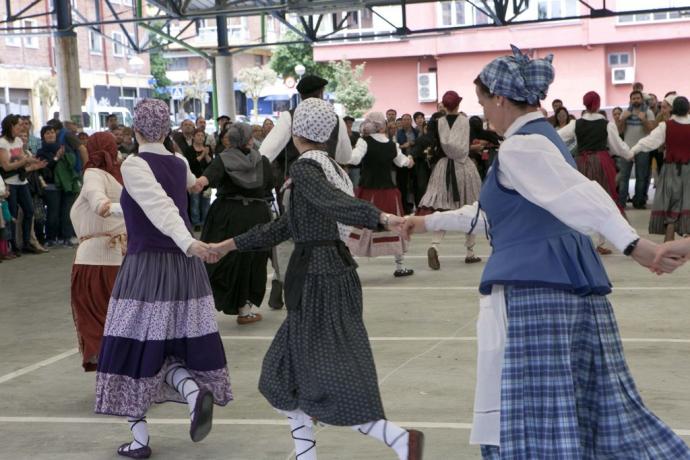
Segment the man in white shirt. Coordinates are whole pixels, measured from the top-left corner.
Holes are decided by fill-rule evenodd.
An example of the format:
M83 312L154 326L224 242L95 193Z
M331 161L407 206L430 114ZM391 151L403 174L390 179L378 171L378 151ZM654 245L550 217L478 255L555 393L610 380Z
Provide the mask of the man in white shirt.
M291 111L284 111L280 116L274 127L262 142L259 152L273 162L281 153L285 152L287 158L281 158L283 165L286 163L288 167L295 158L292 143L292 116ZM351 158L352 149L344 121L340 119L334 130L331 137L327 143L328 154L340 164L347 164ZM302 78L297 86L302 100L310 98L323 98L324 89L328 81L317 76L307 75ZM287 174L287 168L283 168L283 172Z
M274 174L277 192L282 188L282 180L288 175L290 165L299 155L292 141L292 115L294 110L283 112L273 127L262 142L259 149L260 153L274 163ZM282 291L285 272L293 247L290 242L285 242L276 247L272 252L271 259L275 274L269 299L269 306L274 309L283 308ZM329 139L326 143L326 150L331 158L341 164L348 164L352 155L352 147L344 121L339 117L338 122ZM313 98L323 99L324 88L329 83L325 79L312 75L305 75L298 84L297 88L302 100ZM282 205L282 194L278 192L278 201Z

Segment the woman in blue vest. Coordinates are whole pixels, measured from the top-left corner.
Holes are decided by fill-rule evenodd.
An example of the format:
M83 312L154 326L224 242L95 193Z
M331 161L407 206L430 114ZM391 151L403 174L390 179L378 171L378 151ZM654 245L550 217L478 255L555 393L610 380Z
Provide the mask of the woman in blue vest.
M475 411L471 443L480 444L484 459L690 459L690 450L680 438L644 406L626 364L612 307L606 297L612 290L609 279L588 233L599 232L620 250L644 266L651 267L657 245L639 237L601 186L579 173L567 147L538 109L539 101L544 99L555 74L550 57L533 61L513 47L513 55L496 59L485 67L475 81L477 96L487 119L505 139L481 190L480 199L481 215L477 206L408 219L406 233L443 230L488 230L493 250L482 276L478 335L478 360ZM670 271L682 262L668 257L659 262L662 271Z

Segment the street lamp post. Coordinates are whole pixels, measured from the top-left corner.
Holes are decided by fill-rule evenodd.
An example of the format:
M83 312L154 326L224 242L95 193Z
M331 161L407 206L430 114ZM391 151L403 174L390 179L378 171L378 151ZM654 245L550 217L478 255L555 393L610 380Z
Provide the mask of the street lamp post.
M294 68L294 70L298 77L298 80L305 74L306 70L305 66L301 64L297 64Z
M306 70L305 66L301 64L297 64L294 68L294 70L298 77L297 80L297 82L299 82L304 74L305 74Z
M123 87L123 80L126 75L126 71L124 68L120 67L121 68L118 68L114 71L115 75L120 81L120 97L119 102L121 106L123 103L124 94Z

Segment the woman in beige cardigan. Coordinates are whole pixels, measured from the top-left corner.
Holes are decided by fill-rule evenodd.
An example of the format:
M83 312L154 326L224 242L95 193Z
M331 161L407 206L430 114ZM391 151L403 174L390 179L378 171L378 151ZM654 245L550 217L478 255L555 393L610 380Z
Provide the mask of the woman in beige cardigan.
M71 210L70 215L76 234L80 241L73 267L71 279L71 290L72 310L85 371L95 371L111 292L126 249L126 236L125 223L120 210L119 201L122 190L122 179L117 158L117 145L112 134L103 132L95 134L89 138L87 145L89 160L85 167L83 187Z

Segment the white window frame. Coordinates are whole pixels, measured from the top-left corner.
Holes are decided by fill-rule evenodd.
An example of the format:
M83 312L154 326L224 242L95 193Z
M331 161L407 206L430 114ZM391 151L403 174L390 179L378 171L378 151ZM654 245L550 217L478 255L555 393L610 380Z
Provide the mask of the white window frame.
M228 43L242 43L246 41L248 29L247 18L245 17L240 17L240 24L231 24L229 20L233 18L228 18L227 24L228 36Z
M337 39L318 46L328 46L328 44L338 44L342 41L349 42L372 42L396 40L399 38L385 36L373 38L371 37L359 37L363 34L394 32L395 28L369 10L364 9L362 10L352 10L349 12L358 12L357 27L349 27L332 35ZM402 24L402 13L399 6L391 5L386 6L375 7L377 13L381 15L394 24ZM333 29L329 18L323 20L319 33L324 34L332 33ZM371 27L362 27L361 16L363 12L371 16ZM348 12L339 12L337 21L342 21ZM318 19L315 15L314 20Z
M15 30L17 31L8 32L8 34L5 38L5 42L7 46L22 48L22 43L21 30ZM21 23L15 21L8 23L9 28L21 27ZM18 36L12 36L16 34Z
M89 28L89 50L90 54L97 55L102 55L103 49L103 41L101 35L97 32ZM91 46L95 43L97 43L97 49Z
M468 26L480 24L487 24L492 22L491 18L487 17L479 10L475 9L471 3L464 0L455 0L451 1L442 1L437 3L437 23L439 27L449 27ZM444 23L443 12L444 4L450 4L451 10L451 20L449 24ZM464 15L465 21L461 23L456 22L459 3L462 3L464 10ZM485 16L486 20L482 21L478 21L478 16L480 15Z
M648 18L638 18L639 15L620 15L617 19L617 25L622 26L645 24L655 24L690 20L690 1L686 0L626 0L620 7L621 12L649 9L654 8L677 7L687 7L686 14L682 16L679 11L674 12L652 13L647 13ZM662 14L664 17L657 17Z
M607 60L609 67L628 67L632 66L632 56L630 52L611 52L613 53L608 53ZM627 56L627 63L622 63L620 58L623 56ZM614 56L618 62L614 63L611 61Z
M38 35L26 35L22 37L23 45L24 47L34 49L38 49L39 47ZM30 19L23 19L22 22L22 26L28 33L32 33L31 27L37 26L37 21Z
M208 18L206 19L201 19L200 21L198 38L203 42L215 42L217 39L217 25L215 17L212 19Z
M114 57L126 57L126 51L125 38L123 32L114 31L111 33L112 43L112 52ZM118 54L117 49L118 45L121 51Z

